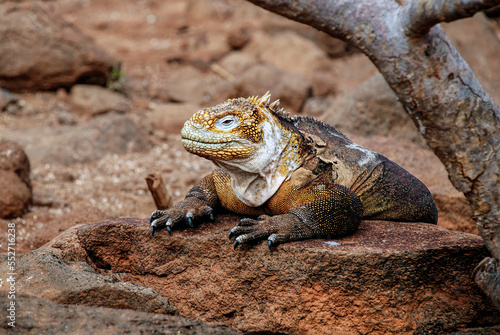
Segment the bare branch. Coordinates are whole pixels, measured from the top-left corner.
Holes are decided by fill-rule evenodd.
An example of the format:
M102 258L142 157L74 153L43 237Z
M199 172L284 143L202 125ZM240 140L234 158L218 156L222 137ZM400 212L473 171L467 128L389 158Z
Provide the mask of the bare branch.
M413 0L404 6L400 14L402 26L405 27L409 34L423 34L428 32L431 27L441 22L449 22L472 16L478 12L486 10L500 4L500 0L464 0L460 1L440 0Z
M148 188L151 193L154 200L156 206L158 210L164 210L170 208L172 204L172 196L170 190L166 187L160 174L158 173L151 173L153 174L148 174L145 178Z

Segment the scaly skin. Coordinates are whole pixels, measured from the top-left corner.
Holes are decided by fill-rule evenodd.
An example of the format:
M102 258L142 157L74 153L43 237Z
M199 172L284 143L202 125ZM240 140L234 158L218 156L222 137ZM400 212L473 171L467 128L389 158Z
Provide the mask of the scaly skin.
M269 247L289 241L346 235L354 232L363 218L399 221L437 223L437 209L429 190L420 181L398 165L381 155L355 144L334 128L312 118L304 117L290 117L277 107L279 102L269 103L270 94L261 97L231 99L214 107L201 110L185 123L181 133L183 145L187 151L211 160L218 168L204 178L187 193L186 198L169 210L153 212L150 219L152 233L165 227L169 232L185 223L192 227L195 222L214 217L214 212L224 209L253 218L244 218L230 231L229 238L235 237L234 248L241 244L267 239Z

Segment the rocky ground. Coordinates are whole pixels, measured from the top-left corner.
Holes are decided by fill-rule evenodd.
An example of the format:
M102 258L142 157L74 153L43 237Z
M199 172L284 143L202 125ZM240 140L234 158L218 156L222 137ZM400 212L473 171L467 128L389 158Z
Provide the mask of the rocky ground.
M0 35L9 37L0 41L0 133L0 140L14 141L23 148L30 162L30 179L26 181L26 163L10 158L5 149L0 157L0 196L9 190L25 188L17 207L0 207L0 214L6 218L0 221L0 253L7 253L7 230L10 223L16 224L16 253L23 254L40 247L62 232L79 224L94 223L108 218L127 217L146 218L156 208L143 179L150 173L160 173L177 202L202 175L211 171L212 163L186 153L180 143L179 132L184 121L198 109L216 104L230 97L262 94L269 90L291 114L311 115L334 125L358 143L385 155L419 177L433 193L440 211L438 226L446 229L478 234L464 197L452 187L440 162L427 147L389 88L369 60L355 49L310 28L284 19L241 0L117 1L63 0L6 2L0 4L0 12L4 18L0 24ZM494 99L500 101L500 32L499 22L479 16L445 26L446 32ZM32 191L32 199L24 193ZM5 143L2 148L14 148Z

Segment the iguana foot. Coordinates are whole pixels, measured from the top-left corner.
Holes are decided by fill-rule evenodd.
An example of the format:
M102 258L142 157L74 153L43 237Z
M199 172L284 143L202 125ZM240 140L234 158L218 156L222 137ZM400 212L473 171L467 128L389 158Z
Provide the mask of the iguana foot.
M229 238L236 237L234 244L234 250L238 245L267 239L269 249L276 245L291 241L317 237L317 234L307 227L304 227L304 223L294 214L289 213L275 216L262 215L255 219L245 218L240 220L239 224L230 231Z
M197 204L196 201L189 201L192 199L186 199L170 209L166 210L156 210L151 215L149 221L151 228L151 232L154 236L155 232L164 228L165 228L171 236L173 228L180 226L182 222L187 223L189 227L194 227L194 222L198 221L204 217L209 217L212 221L214 218L213 210L210 206Z

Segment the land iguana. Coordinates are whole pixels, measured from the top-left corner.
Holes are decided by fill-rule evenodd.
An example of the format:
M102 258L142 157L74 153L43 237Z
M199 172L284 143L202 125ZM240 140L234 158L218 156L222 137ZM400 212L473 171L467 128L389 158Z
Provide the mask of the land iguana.
M189 152L210 160L218 167L191 189L183 200L170 209L154 211L150 218L151 233L166 227L169 233L186 223L192 227L194 222L209 218L213 220L215 211L225 209L238 214L251 217L241 219L238 225L231 230L229 238L235 237L234 248L241 244L267 239L269 248L278 244L296 240L347 235L354 232L362 220L388 220L406 222L420 222L436 224L438 215L435 203L429 191L422 182L398 165L381 155L354 143L333 127L311 117L291 116L278 107L279 101L271 103L269 92L260 98L256 97L231 99L214 107L200 110L185 123L181 133L183 146Z

